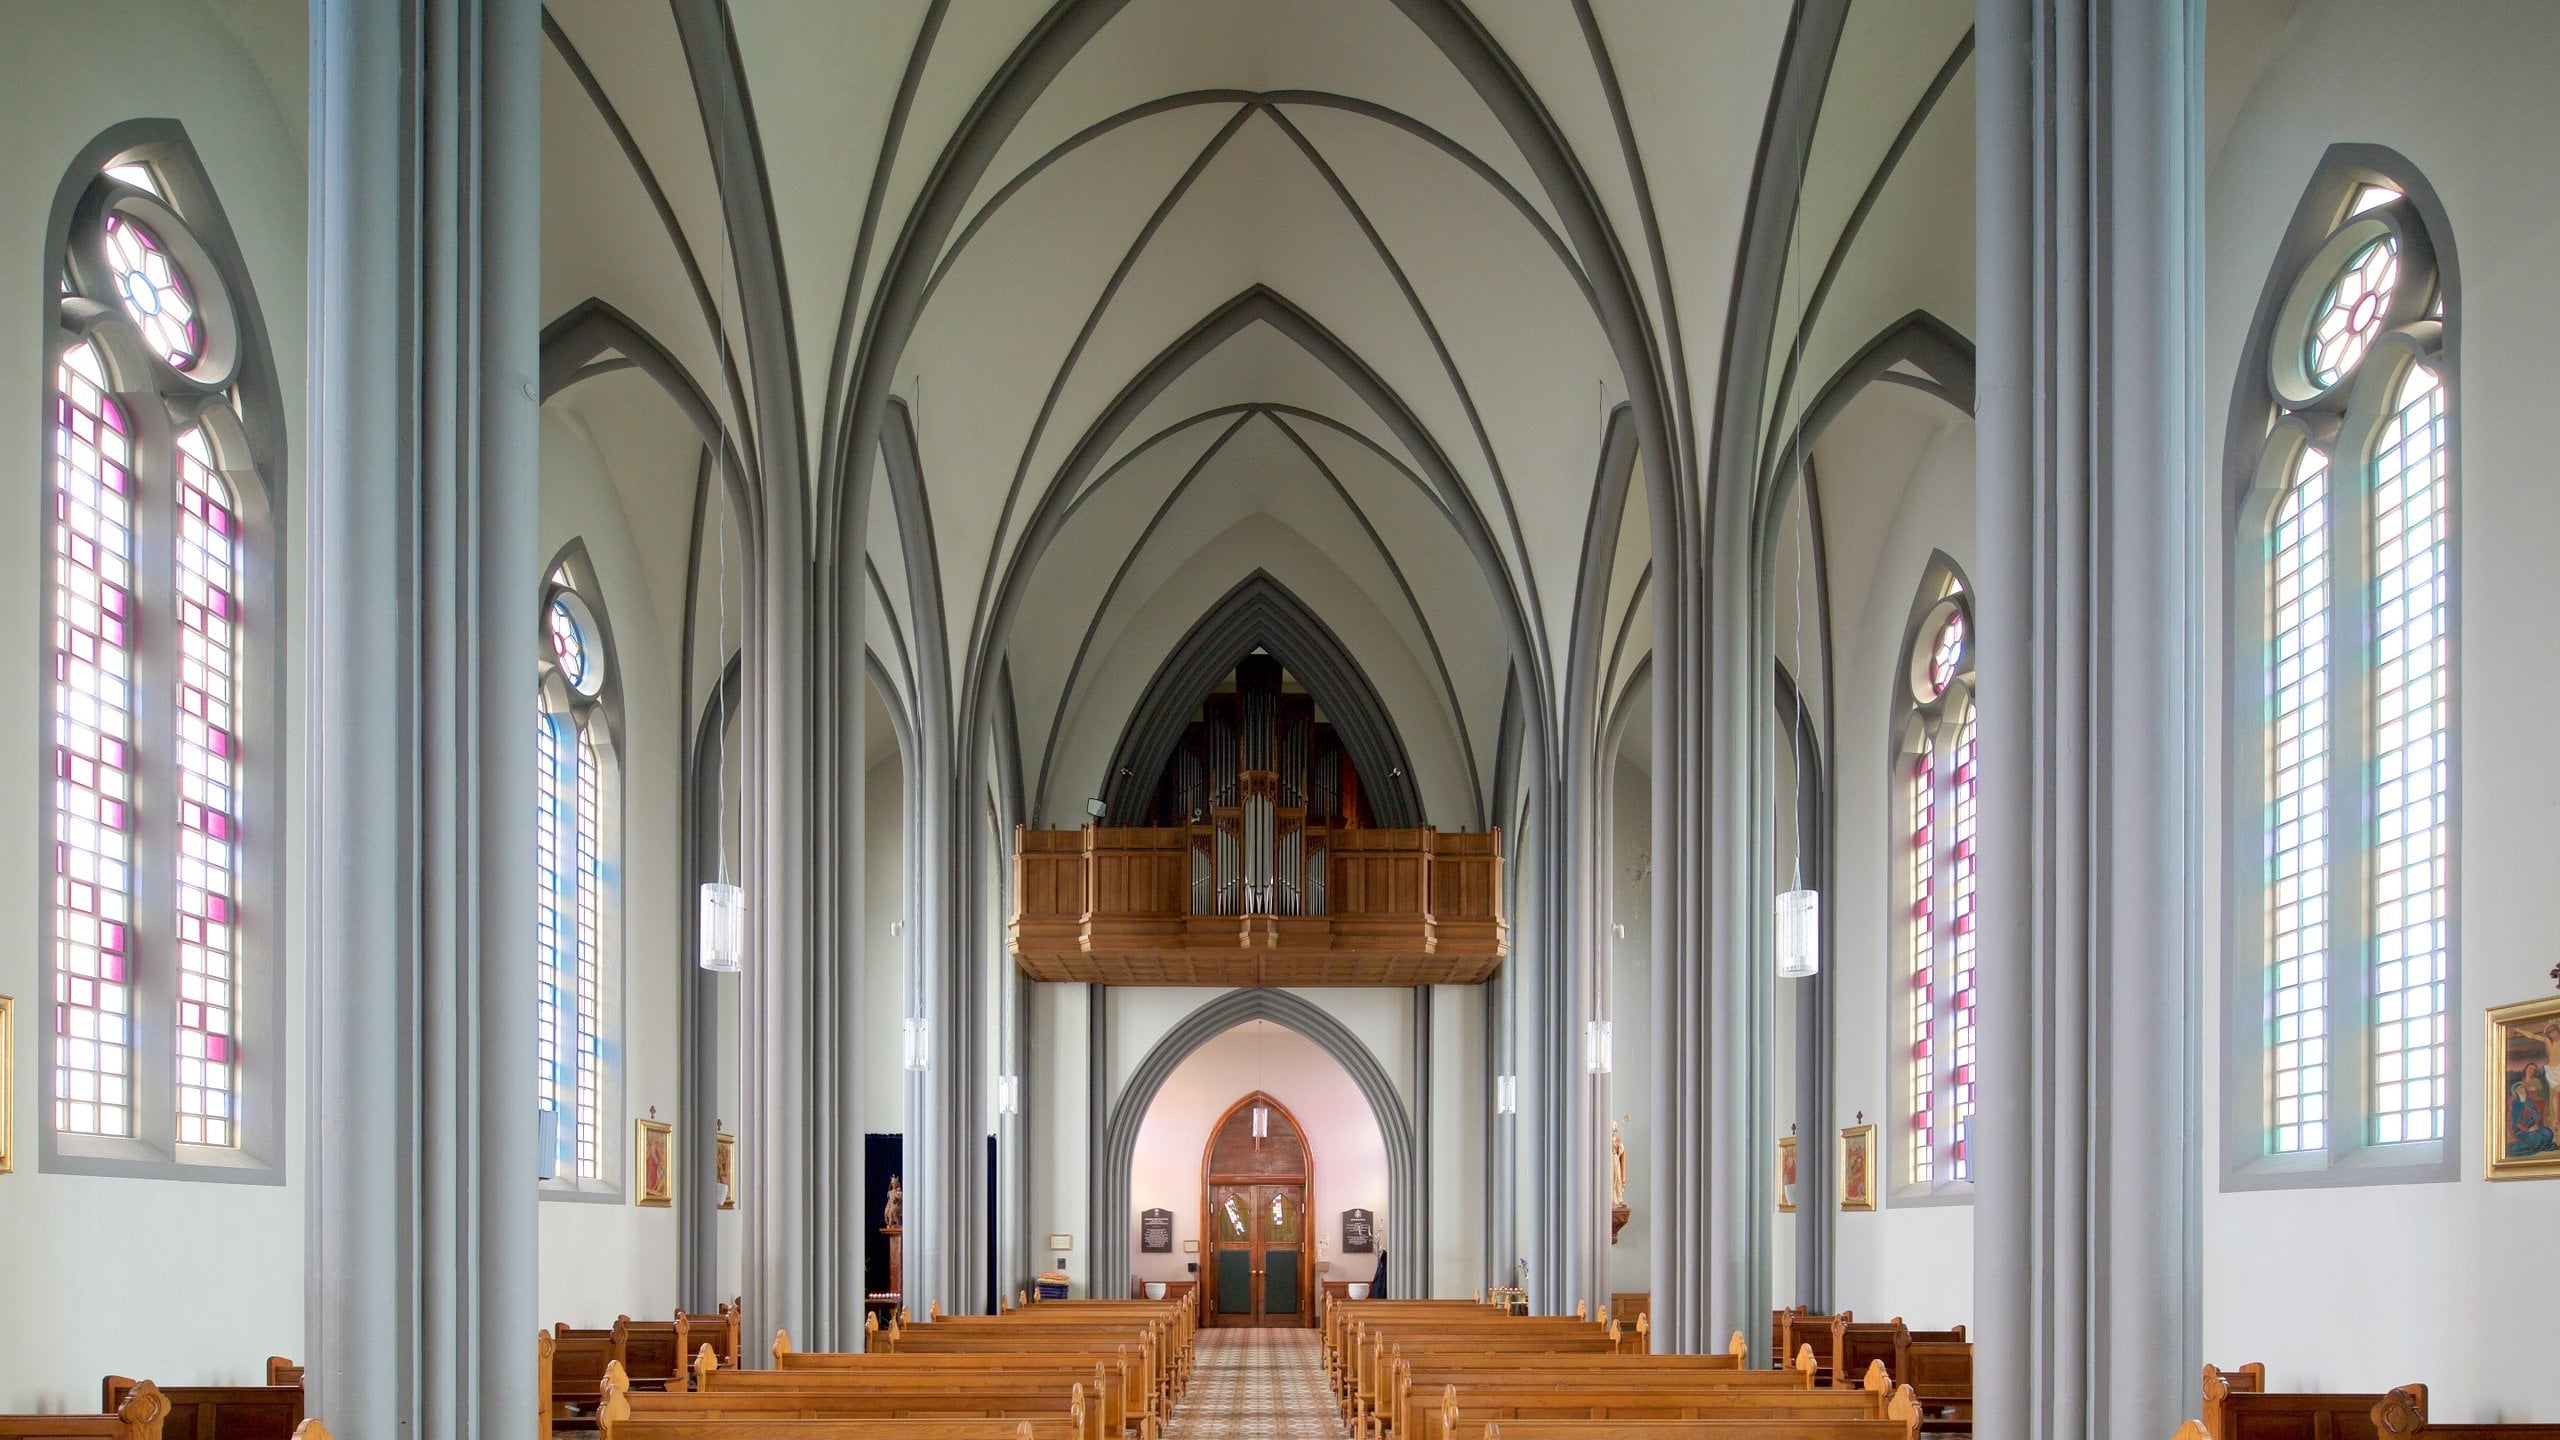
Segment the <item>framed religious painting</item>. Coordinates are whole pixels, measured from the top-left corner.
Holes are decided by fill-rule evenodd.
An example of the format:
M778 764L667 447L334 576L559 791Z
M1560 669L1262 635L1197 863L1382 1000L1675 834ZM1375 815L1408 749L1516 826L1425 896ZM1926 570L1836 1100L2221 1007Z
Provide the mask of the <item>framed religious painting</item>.
M650 1208L664 1208L672 1205L674 1190L673 1180L671 1126L664 1122L646 1118L635 1120L636 1205Z
M723 1211L734 1211L737 1207L735 1169L736 1137L724 1131L716 1131L713 1182L720 1188L722 1197L716 1208Z
M1872 1123L1843 1128L1840 1139L1840 1210L1845 1211L1874 1211L1877 1207L1873 1165L1875 1128Z
M1784 1214L1797 1212L1798 1161L1796 1137L1792 1135L1779 1139L1778 1182L1777 1212Z
M2555 1116L2554 1062L2560 1059L2560 995L2488 1010L2487 1017L2487 1163L2488 1179L2560 1178L2560 1116Z

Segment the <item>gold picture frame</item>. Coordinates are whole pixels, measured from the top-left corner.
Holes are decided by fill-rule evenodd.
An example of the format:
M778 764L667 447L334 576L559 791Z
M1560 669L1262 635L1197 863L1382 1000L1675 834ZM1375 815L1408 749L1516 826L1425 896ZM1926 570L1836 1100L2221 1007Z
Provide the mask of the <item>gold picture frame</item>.
M723 1211L737 1210L735 1157L736 1151L736 1136L724 1131L717 1131L715 1135L715 1149L713 1183L721 1188L722 1196L716 1208Z
M648 1208L665 1208L672 1206L674 1194L672 1151L672 1126L665 1122L644 1118L635 1120L635 1204Z
M1877 1210L1874 1158L1874 1125L1870 1123L1843 1128L1840 1135L1840 1209L1845 1212Z
M1797 1213L1796 1192L1798 1172L1797 1139L1792 1135L1778 1139L1779 1155L1776 1212L1783 1214Z
M14 1122L12 1081L14 1073L14 1027L13 1000L7 996L0 996L0 1174L11 1173L14 1163L12 1141Z
M2555 1103L2560 1103L2560 1086L2554 1086L2553 1065L2560 1062L2560 995L2493 1008L2487 1011L2485 1118L2486 1179L2494 1180L2560 1178L2560 1116L2555 1116Z

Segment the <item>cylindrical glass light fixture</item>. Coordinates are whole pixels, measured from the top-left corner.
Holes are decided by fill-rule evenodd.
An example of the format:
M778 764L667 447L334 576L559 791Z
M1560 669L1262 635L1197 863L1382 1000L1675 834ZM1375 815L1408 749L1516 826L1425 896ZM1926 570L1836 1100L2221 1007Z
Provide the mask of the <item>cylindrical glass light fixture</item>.
M1794 889L1779 894L1776 899L1775 947L1777 972L1781 978L1796 979L1810 978L1819 973L1820 904L1818 892L1810 889Z
M705 971L734 974L741 971L744 947L744 895L741 887L723 882L706 882L701 887L699 967Z

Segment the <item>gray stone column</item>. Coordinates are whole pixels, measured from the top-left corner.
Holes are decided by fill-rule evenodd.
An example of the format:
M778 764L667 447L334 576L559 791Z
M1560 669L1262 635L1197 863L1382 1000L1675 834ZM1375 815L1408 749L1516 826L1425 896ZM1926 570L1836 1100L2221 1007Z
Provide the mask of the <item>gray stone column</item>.
M2082 0L1980 0L1977 141L1979 671L1982 691L1981 1104L1976 1123L1977 1434L1989 1440L2159 1437L2190 1412L2198 1364L2199 813L2203 500L2197 335L2202 7L2193 0L2135 6Z
M308 680L312 993L307 1314L311 1410L349 1440L528 1435L533 1431L537 1269L531 651L538 616L537 489L539 14L535 0L319 0L312 8L310 452L299 539L310 547Z

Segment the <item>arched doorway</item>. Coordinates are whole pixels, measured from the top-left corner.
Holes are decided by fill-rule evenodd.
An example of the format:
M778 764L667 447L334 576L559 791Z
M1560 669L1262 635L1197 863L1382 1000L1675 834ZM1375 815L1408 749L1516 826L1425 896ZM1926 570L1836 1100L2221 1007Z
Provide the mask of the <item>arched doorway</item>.
M1242 1327L1304 1326L1311 1323L1309 1203L1313 1164L1303 1129L1286 1107L1259 1089L1232 1104L1212 1128L1202 1158L1204 1320L1210 1325Z

